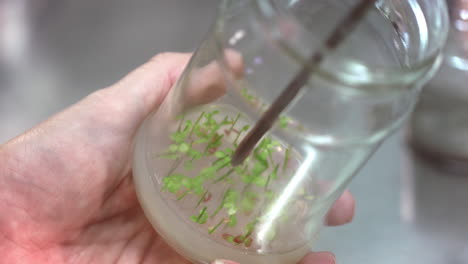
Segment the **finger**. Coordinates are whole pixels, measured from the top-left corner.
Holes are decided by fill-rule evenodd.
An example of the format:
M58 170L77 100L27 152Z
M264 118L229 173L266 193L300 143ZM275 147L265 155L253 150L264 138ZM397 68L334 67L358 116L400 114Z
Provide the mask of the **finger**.
M317 252L315 253L311 253L306 256L300 263L301 264L334 264L336 263L336 259L334 255L332 253L328 252Z
M326 224L330 226L336 226L345 224L351 222L354 216L355 208L355 199L349 191L346 191L336 202L332 207L327 215Z
M240 263L232 261L226 260L217 260L212 263L213 264L238 264Z
M242 77L243 73L243 62L241 54L233 50L226 50L224 53L224 60L226 64L227 72L218 61L212 62L205 66L198 69L194 69L190 74L188 83L186 88L187 92L185 96L187 107L195 105L206 104L224 95L228 87L228 82L234 82Z

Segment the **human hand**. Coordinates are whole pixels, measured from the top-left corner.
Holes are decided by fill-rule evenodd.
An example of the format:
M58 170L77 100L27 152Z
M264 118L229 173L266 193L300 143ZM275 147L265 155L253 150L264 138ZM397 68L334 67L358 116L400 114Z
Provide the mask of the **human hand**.
M158 107L188 62L189 54L163 54L156 57L111 87L97 91L76 104L0 147L0 227L0 249L1 263L77 263L126 263L178 264L188 262L169 247L153 229L146 218L137 200L131 174L132 141L139 126L148 113ZM354 201L348 191L337 201L327 218L330 225L338 225L351 221L354 209ZM333 256L328 253L310 253L302 263L325 264L334 262Z

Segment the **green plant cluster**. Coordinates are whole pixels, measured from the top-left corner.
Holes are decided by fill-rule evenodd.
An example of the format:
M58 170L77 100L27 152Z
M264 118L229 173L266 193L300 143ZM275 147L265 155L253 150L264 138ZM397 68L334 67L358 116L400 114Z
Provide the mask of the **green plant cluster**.
M224 224L229 227L237 226L237 218L240 211L247 215L253 212L263 195L267 200L273 199L274 195L269 188L271 182L277 179L281 169L285 170L290 158L290 148L285 151L284 159L278 162L274 161L274 153L278 151L280 143L268 137L263 138L259 144L254 148L253 152L242 165L235 167L231 166L231 158L242 134L248 131L249 125L240 125L241 113L234 117L222 116L218 110L209 112L202 112L195 121L188 119L184 116L177 117L179 121L178 129L170 135L171 144L165 152L157 156L173 161L173 165L166 177L164 177L162 189L176 195L177 200L182 200L188 195L194 195L199 196L198 201L194 206L197 208L211 200L211 193L209 188L219 183L233 183L235 179L240 179L245 185L243 190L228 189L224 192L221 203L210 213L207 206L203 206L197 215L190 216L192 221L199 224L205 224L210 217L215 217L223 210L223 216L219 223L207 229L210 235ZM252 242L249 238L254 226L247 225L245 234L238 236L223 236L226 240L236 244L243 244L248 247ZM201 169L193 177L196 162L203 164L211 160L208 165ZM252 185L264 188L265 192L261 194L249 190Z

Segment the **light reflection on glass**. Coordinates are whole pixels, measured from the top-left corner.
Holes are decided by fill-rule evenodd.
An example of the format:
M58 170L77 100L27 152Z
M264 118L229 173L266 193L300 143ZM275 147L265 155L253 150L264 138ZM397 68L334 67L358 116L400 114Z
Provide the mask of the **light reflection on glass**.
M0 1L0 15L1 19L0 24L0 62L3 63L15 65L19 63L25 56L26 49L27 51L31 28L28 18L28 5L26 0L7 0L5 1Z
M310 177L309 173L313 165L319 165L316 160L318 155L315 149L311 148L308 148L308 154L305 156L307 157L301 165L291 180L285 188L285 189L274 203L274 204L264 217L265 221L260 225L258 235L258 242L261 246L266 244L268 234L272 227L283 211L290 200L291 202L291 197L295 194L299 187L304 181L304 178Z

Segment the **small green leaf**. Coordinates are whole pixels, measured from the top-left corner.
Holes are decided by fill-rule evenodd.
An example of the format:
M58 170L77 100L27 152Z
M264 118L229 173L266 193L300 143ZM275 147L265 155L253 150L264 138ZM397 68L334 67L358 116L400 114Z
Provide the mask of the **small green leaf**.
M266 162L261 161L254 163L254 167L251 172L252 172L252 176L257 177L258 177L265 172L268 168L268 163Z
M285 152L283 166L283 173L286 170L290 159L291 151L291 146L287 148Z
M217 171L219 171L229 166L230 166L231 162L231 158L229 157L227 157L223 159L222 162L215 163L217 164L213 166L216 170Z
M234 168L237 174L243 174L245 171L245 167L242 167L238 166Z
M255 194L251 192L247 192L243 198L241 202L241 207L244 212L250 212L255 208L256 200L257 199L256 194Z
M245 236L245 237L249 237L253 232L258 222L258 219L256 219L246 225Z
M188 152L188 156L192 158L192 160L200 159L202 157L202 153L197 150L194 149L190 149Z
M187 177L183 177L185 178L182 178L181 183L181 185L189 189L190 189L192 184L191 183L191 179Z
M186 132L190 131L193 126L192 122L191 120L187 120L185 124L184 132Z
M201 195L204 191L203 185L205 181L205 179L199 175L191 179L190 183L190 187L192 191L193 192L198 195Z
M164 188L168 190L169 192L174 193L175 193L180 190L183 185L182 186L182 182L185 177L184 175L180 174L174 174L169 176L168 176L163 179Z
M186 136L184 132L176 132L174 133L169 137L175 142L175 143L180 144L184 142L186 138Z
M267 179L266 179L262 177L255 177L253 181L253 183L260 187L265 187L267 184Z
M224 153L228 156L234 154L234 150L230 148L226 148L224 151Z
M283 117L280 117L279 124L280 122L280 127L284 129L288 127L289 124L291 119L285 116L281 116Z
M242 174L241 177L242 181L247 184L252 183L255 177L252 177L250 174L246 173L244 174Z
M277 164L271 175L271 178L275 180L278 178L278 174L279 164Z
M268 177L266 182L265 189L266 191L268 188L268 186L271 180L271 179L275 179L277 178L277 174L279 166L279 164L277 164L272 172L268 174Z
M225 240L229 242L230 243L234 244L235 243L234 240L234 236L230 235L227 235L227 234L223 236Z
M219 147L222 143L221 141L224 136L225 135L221 135L215 134L216 138L210 145L213 149L214 148Z
M217 168L212 166L202 169L199 175L202 179L211 179L215 177L216 176L216 172Z
M271 144L273 147L277 147L281 146L281 143L279 141L275 140L273 140Z
M201 224L205 224L207 222L208 216L207 211L207 207L203 207L205 208L201 209L199 215L195 216L191 216L190 218L193 222Z
M208 138L203 138L199 139L195 141L194 140L194 144L198 144L205 143L209 142L211 140Z
M228 225L229 227L233 227L237 225L237 218L235 214L231 214L233 215L230 215Z
M212 215L212 217L216 216L222 208L226 208L229 210L227 211L233 212L237 210L236 204L239 196L239 193L236 191L228 189L225 193L224 193L222 202L221 203Z
M223 203L224 205L222 206L228 210L228 215L234 215L237 211L237 204L236 206L239 197L239 193L236 191L230 190L226 195L224 200Z
M182 143L179 147L179 151L183 153L187 153L190 149L190 146L186 143Z
M215 156L218 158L224 158L226 155L224 152L218 151L216 153L215 151Z
M178 152L176 151L180 148L178 147L180 146L173 144L169 146L169 151L173 153L176 152Z
M270 190L269 190L265 192L265 198L268 200L272 200L274 197L274 193Z

